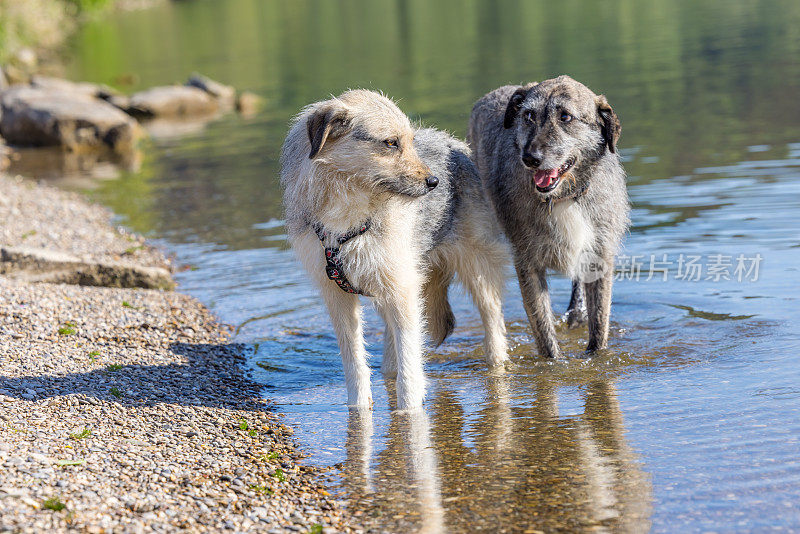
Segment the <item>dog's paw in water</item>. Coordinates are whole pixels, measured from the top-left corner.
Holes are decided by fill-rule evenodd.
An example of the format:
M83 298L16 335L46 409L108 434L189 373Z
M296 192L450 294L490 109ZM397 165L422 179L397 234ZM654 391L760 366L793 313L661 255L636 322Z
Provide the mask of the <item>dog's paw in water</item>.
M563 319L566 323L568 328L571 329L579 327L586 324L588 319L586 307L578 307L569 309L565 313Z

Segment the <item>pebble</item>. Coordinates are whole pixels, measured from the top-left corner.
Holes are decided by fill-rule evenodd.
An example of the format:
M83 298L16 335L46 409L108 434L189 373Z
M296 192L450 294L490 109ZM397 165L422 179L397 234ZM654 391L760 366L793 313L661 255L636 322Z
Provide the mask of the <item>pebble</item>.
M321 526L352 533L347 512L328 495L314 469L297 467L302 457L288 430L261 396L261 386L250 381L241 367L245 347L229 342L229 332L201 303L180 293L156 290L108 288L53 284L29 284L0 276L0 352L3 356L3 373L0 379L0 474L0 530L23 533L52 532L190 532L245 531L306 532L324 516L330 519ZM0 242L29 241L36 246L65 248L72 252L114 257L133 244L143 245L127 258L153 266L168 262L139 238L109 226L110 213L71 194L0 175ZM45 508L44 502L55 498L66 506L61 512ZM238 428L242 418L258 431L254 437ZM282 466L286 481L269 476ZM74 333L58 333L69 322ZM272 460L265 459L271 452L280 453Z

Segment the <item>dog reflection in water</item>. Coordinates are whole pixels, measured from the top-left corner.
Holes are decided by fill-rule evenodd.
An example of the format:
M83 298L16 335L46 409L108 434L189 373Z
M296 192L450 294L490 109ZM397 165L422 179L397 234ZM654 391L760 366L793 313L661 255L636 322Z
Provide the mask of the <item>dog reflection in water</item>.
M425 411L392 412L385 448L374 442L372 411L350 409L342 483L354 506L380 510L379 527L388 531L419 532L488 532L521 530L643 532L650 529L652 489L648 474L643 472L635 454L626 441L622 414L614 385L608 381L582 384L582 414L559 414L558 385L541 379L523 404L513 403L509 376L487 376L489 399L476 413L466 415L453 390L437 389L428 415Z
M401 438L386 445L395 452L384 459L385 451L380 454L377 481L372 469L373 441L373 415L371 410L350 408L346 445L347 459L344 465L344 482L351 496L383 496L384 486L391 478L408 484L403 492L395 494L393 489L391 494L393 515L408 515L408 519L403 521L403 526L396 531L406 530L424 533L446 532L437 454L431 440L430 420L425 410L403 411L392 411L389 435Z

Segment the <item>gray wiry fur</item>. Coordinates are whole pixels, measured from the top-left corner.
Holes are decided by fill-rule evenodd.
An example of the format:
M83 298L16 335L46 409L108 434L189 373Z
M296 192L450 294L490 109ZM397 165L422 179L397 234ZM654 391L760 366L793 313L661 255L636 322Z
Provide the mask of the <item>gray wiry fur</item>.
M575 279L579 277L580 261L588 252L598 256L605 264L604 275L598 280L583 285L588 310L589 342L586 350L591 351L605 347L607 342L613 275L613 259L628 225L629 205L625 183L625 173L615 149L620 130L619 121L604 96L595 94L585 86L567 76L557 78L521 86L505 86L492 91L476 102L471 115L468 138L482 180L502 225L512 244L524 305L541 354L547 357L557 357L559 353L545 274L547 269L556 269ZM533 174L540 169L566 169L551 190L537 188ZM580 305L579 290L570 305Z
M382 371L388 376L397 376L397 405L401 410L420 406L424 396L424 377L422 365L423 319L425 315L432 341L439 345L451 332L455 322L446 294L451 280L457 274L473 296L486 327L485 350L487 362L494 366L508 359L502 311L503 266L507 256L498 223L485 197L467 145L442 132L430 129L415 130L406 117L391 100L371 91L357 90L305 107L294 123L283 146L281 178L285 191L286 224L290 242L325 299L342 353L350 405L371 405L369 370L366 363L358 296L345 293L326 277L323 247L310 224L320 223L336 237L371 220L370 230L340 246L345 275L354 286L370 296L386 323ZM431 176L438 177L438 186L431 186Z

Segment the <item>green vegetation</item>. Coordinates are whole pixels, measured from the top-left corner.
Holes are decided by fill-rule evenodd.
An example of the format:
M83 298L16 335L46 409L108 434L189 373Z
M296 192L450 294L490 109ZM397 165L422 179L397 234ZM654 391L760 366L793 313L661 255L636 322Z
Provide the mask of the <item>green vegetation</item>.
M121 364L111 364L106 367L109 372L113 372L121 370L124 366Z
M257 437L257 432L255 429L251 428L249 424L246 419L242 418L239 421L238 429L242 431L246 431L251 437Z
M63 459L56 462L58 466L77 466L82 465L86 463L86 459L79 459L69 460Z
M320 524L313 524L309 531L309 534L322 534L323 530L323 526Z
M5 63L23 47L42 47L49 48L57 45L62 41L69 26L65 6L62 2L54 0L0 0L0 63Z
M57 497L51 497L51 498L44 500L42 504L43 508L54 511L61 511L65 509L66 505Z
M114 386L115 387L110 388L109 393L115 397L118 398L122 398L123 394L122 393L118 387Z
M69 5L73 7L80 13L95 11L106 7L113 3L114 0L63 0Z
M278 481L283 482L286 480L285 472L280 468L277 468L273 474L270 476L272 476L278 480Z
M21 48L52 49L60 45L76 26L76 20L86 14L97 12L113 4L117 0L0 0L0 65L12 60Z
M77 333L74 323L70 322L65 322L62 326L58 328L58 334L64 336L73 335Z
M87 438L91 433L91 431L88 427L84 427L82 431L78 433L72 433L68 436L74 440L79 440Z
M250 488L251 489L257 493L263 493L271 495L274 493L271 489L265 486L261 485L256 485L254 484L249 486Z

